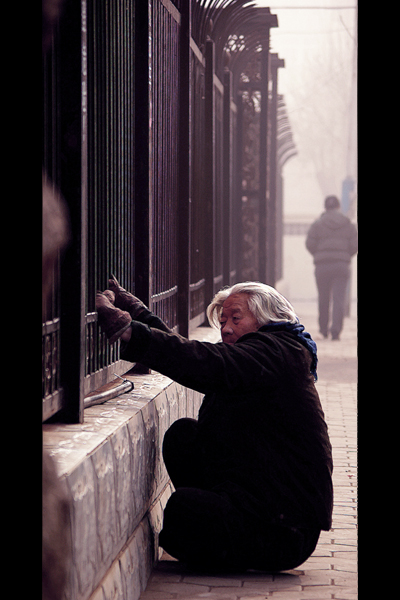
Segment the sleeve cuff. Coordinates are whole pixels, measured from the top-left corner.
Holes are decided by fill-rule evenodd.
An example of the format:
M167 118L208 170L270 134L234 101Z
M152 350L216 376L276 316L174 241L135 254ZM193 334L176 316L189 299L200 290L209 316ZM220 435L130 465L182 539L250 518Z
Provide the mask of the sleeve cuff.
M149 326L143 323L136 321L132 321L131 325L132 329L131 339L127 342L121 342L121 348L120 355L122 359L132 362L140 362L147 351L151 340L151 331Z

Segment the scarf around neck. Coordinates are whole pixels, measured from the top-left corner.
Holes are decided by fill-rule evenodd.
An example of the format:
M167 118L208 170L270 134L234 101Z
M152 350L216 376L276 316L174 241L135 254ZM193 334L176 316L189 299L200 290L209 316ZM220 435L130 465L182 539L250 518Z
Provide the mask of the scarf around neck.
M304 326L298 321L297 323L281 322L272 322L265 325L259 329L265 332L286 331L294 334L298 340L312 355L312 362L310 367L310 371L314 378L314 381L317 381L317 364L318 360L317 355L317 346L309 333L305 331Z

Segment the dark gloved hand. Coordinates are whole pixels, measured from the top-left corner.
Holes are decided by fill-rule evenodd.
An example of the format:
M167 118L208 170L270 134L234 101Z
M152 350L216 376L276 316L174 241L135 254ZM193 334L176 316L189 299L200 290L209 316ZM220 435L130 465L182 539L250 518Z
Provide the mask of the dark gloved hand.
M120 286L120 285L113 275L109 280L109 289L103 293L111 292L115 295L114 306L122 310L130 313L132 319L137 318L142 312L147 311L149 312L145 304L132 294Z
M98 313L98 321L102 329L105 333L111 345L116 342L128 328L131 324L132 320L130 313L114 306L112 299L111 293L107 290L105 291L109 293L96 292L96 309Z

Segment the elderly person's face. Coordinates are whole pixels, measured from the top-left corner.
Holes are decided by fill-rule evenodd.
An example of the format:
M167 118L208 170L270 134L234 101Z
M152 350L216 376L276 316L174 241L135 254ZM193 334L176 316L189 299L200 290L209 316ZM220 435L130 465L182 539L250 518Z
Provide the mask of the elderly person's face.
M234 343L242 336L248 333L254 332L258 330L259 326L255 318L249 309L248 304L248 295L244 293L231 294L225 301L220 318L221 331L222 341L226 343Z

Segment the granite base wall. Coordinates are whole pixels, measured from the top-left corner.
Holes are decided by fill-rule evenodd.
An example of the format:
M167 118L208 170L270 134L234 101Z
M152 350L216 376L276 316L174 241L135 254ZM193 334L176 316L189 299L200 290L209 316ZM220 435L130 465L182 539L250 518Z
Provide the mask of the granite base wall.
M135 385L134 390L104 404L85 409L85 423L73 425L43 425L43 447L55 459L59 478L72 499L71 518L72 564L65 596L69 600L137 600L145 588L154 563L159 558L158 534L161 529L163 509L173 490L161 456L162 440L167 429L176 419L187 416L196 418L203 396L158 374L131 377Z

